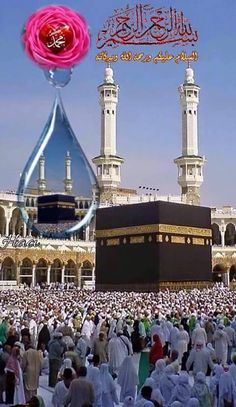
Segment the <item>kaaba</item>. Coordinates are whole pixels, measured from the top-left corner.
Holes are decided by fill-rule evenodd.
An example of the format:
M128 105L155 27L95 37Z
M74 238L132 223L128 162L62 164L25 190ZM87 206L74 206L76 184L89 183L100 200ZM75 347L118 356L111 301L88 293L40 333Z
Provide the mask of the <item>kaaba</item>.
M184 288L203 287L211 284L212 279L211 266L211 247L212 243L211 212L209 208L161 201L97 209L96 218L96 290L149 291L157 291L163 288L177 289Z
M55 194L53 195L49 195L39 196L37 201L38 213L38 223L40 224L44 223L45 224L55 224L63 222L74 221L75 219L75 200L74 196L65 195L59 194Z

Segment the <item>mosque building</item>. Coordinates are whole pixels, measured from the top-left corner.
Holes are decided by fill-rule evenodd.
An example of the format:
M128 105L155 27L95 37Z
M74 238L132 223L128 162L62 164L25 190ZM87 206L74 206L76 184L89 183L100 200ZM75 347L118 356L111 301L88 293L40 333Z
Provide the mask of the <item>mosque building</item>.
M182 122L182 148L181 155L174 160L178 173L178 183L181 189L181 194L177 196L173 195L160 196L156 190L149 194L143 194L133 189L129 189L121 187L121 169L124 159L117 154L117 136L116 132L119 86L115 83L113 70L109 64L105 69L104 81L98 88L101 113L101 138L100 153L92 160L96 170L96 174L100 189L100 205L105 206L130 204L160 200L178 203L200 205L200 188L203 182L203 169L206 159L198 153L198 109L200 88L195 82L193 69L188 65L185 71L184 83L178 87L180 99ZM24 242L33 244L31 232L21 218L20 211L17 205L17 194L13 191L0 192L0 287L12 287L25 283L32 286L42 283L74 283L79 287L93 287L95 279L95 235L94 218L89 226L85 227L82 234L73 234L70 239L37 238L41 246L31 247L24 247ZM223 281L228 285L236 276L236 210L229 206L225 206L221 208L211 208L212 230L212 268L214 281ZM38 171L37 190L28 190L25 199L25 206L31 223L37 223L37 197L47 193L46 162L44 155L39 158ZM70 151L66 151L64 160L65 176L63 181L65 194L70 194L73 184ZM91 204L91 198L76 196L75 200L76 204L76 219L81 220L86 214ZM17 240L17 234L22 238Z

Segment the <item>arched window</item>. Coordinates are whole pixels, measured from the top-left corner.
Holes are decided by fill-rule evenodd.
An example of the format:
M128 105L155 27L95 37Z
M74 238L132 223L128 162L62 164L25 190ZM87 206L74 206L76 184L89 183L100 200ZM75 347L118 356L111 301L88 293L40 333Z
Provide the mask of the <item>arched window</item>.
M47 261L43 258L39 260L36 266L36 274L35 278L36 284L46 283L47 281L47 269L48 271Z
M56 282L60 283L61 282L62 266L61 261L59 259L55 259L52 264L51 269L50 278L50 282L56 283Z
M5 212L3 208L4 207L0 207L0 234L3 235L5 234L5 225L6 223Z
M236 239L235 229L235 225L231 223L229 223L228 225L227 223L225 234L225 245L227 246L231 246L235 245Z
M224 264L216 264L213 269L213 282L222 282L223 280L223 274L224 274L226 270L226 266L225 268Z
M233 279L233 281L236 281L236 265L232 265L230 268L230 283Z
M14 280L16 280L16 267L14 262L12 258L8 257L6 257L3 262L2 264L1 273L1 280L9 281Z
M31 285L32 281L32 261L28 258L24 258L26 259L23 259L20 269L20 283L22 284L26 284L29 286Z
M75 261L69 260L66 265L65 268L65 283L69 283L72 282L76 283L77 278L76 273L76 266L74 262Z
M213 223L211 227L212 231L212 242L214 246L214 244L217 245L221 245L221 235L219 227L220 226L215 223Z
M23 259L20 269L20 275L25 275L32 276L32 261L28 258L24 258L26 259Z
M84 261L81 268L81 287L83 287L87 281L92 281L93 267L93 265L88 261Z

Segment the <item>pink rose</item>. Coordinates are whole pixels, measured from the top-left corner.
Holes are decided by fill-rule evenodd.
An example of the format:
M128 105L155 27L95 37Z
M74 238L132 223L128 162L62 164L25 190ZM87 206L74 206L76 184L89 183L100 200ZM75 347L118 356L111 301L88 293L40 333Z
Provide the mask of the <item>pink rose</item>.
M23 41L27 55L36 63L44 68L70 68L84 58L88 51L90 46L90 38L87 24L84 18L79 14L68 7L52 5L43 8L34 13L27 21L23 35Z

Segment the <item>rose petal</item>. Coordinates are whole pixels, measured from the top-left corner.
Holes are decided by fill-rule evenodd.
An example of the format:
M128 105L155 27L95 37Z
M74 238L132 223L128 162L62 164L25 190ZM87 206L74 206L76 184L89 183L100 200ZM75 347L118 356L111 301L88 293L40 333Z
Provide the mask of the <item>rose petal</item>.
M88 51L90 46L90 38L87 24L85 19L79 14L73 10L63 6L48 6L39 10L33 14L31 16L28 20L25 27L25 31L22 36L23 41L27 55L35 62L42 67L51 67L68 68L74 65L84 58ZM50 24L54 27L59 27L63 25L68 25L72 29L74 36L73 42L65 48L58 54L54 54L39 38L40 29L46 24Z

